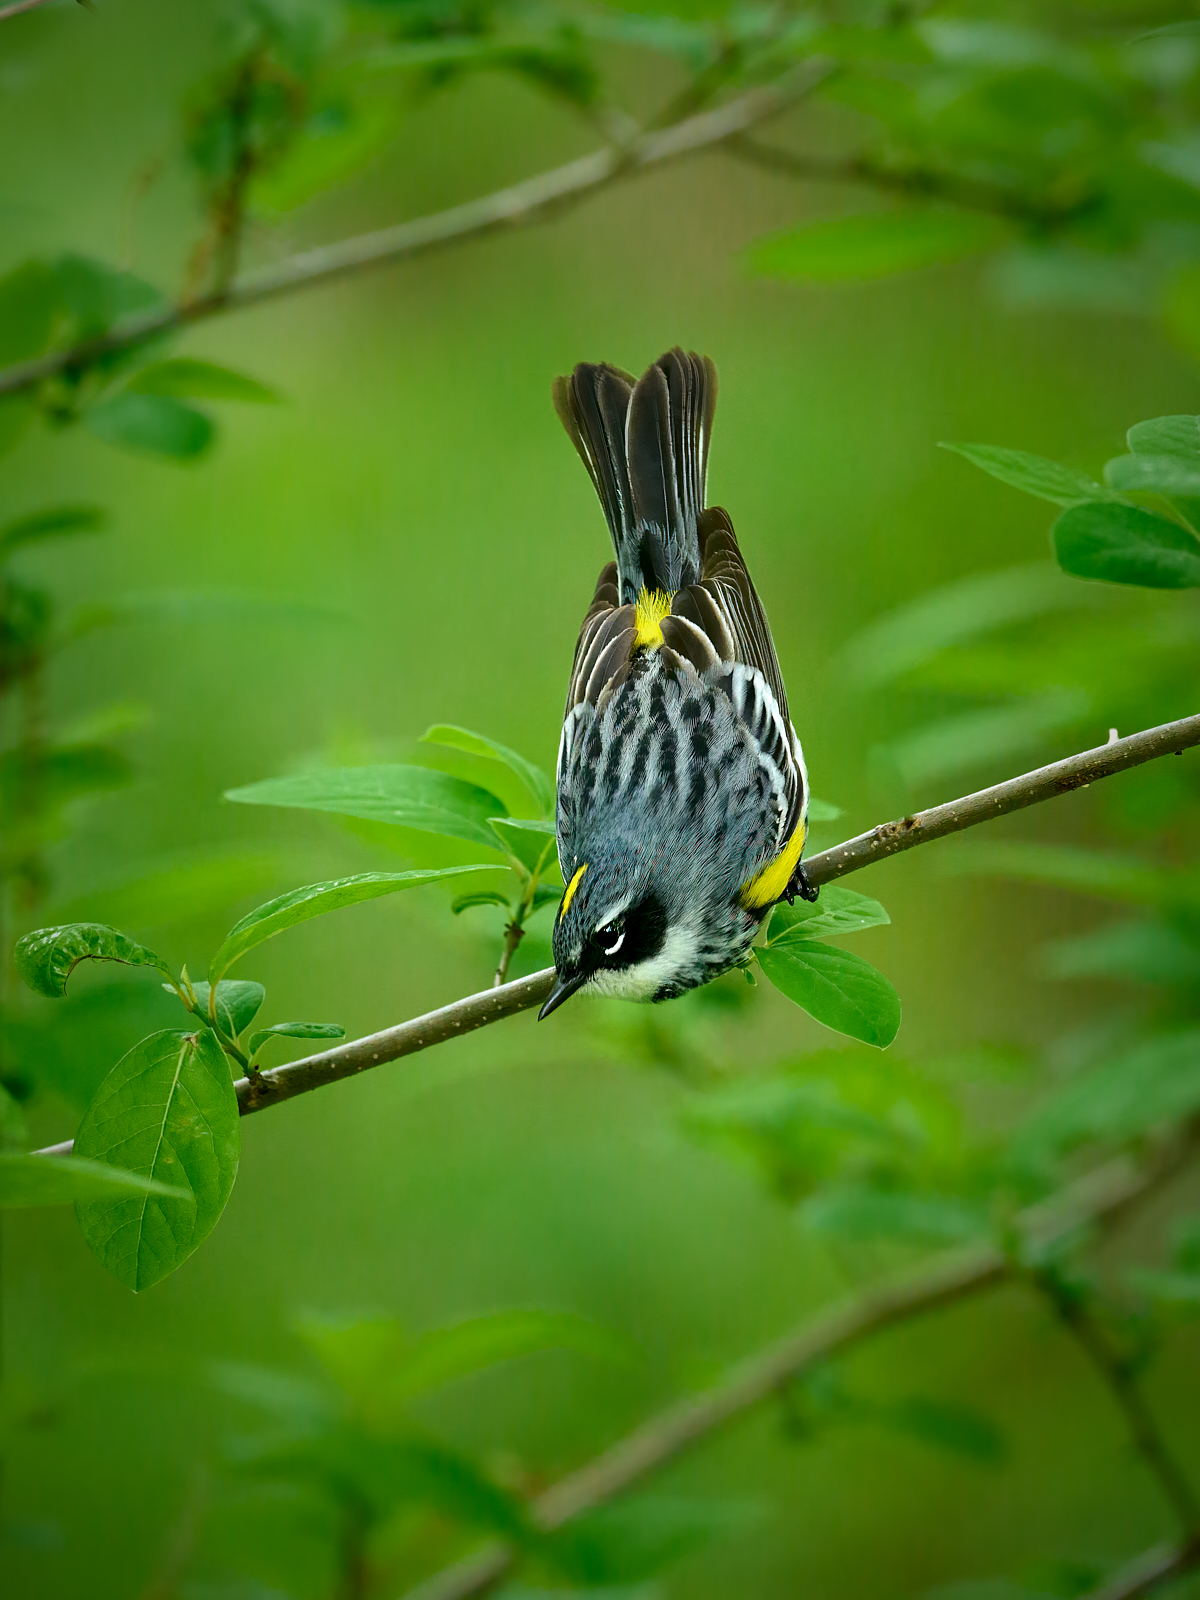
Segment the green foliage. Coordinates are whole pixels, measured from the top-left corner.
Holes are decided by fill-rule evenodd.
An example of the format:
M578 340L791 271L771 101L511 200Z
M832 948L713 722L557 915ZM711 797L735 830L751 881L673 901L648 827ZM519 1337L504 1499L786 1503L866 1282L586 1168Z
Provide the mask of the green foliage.
M19 973L31 989L52 999L65 995L67 979L79 962L87 960L108 961L134 966L150 966L171 979L170 969L156 953L128 938L116 929L97 923L81 923L38 930L18 940L14 957Z
M199 398L256 403L276 403L279 399L277 392L252 378L214 363L193 358L174 358L153 364L140 370L128 386L135 393L176 398Z
M1062 506L1073 506L1081 502L1105 499L1105 487L1086 475L1048 459L1021 451L986 445L942 442L939 447L954 452L1004 483Z
M453 725L437 724L427 729L421 739L432 744L451 747L502 764L517 776L538 808L540 815L547 816L553 812L555 799L553 782L546 774L515 751L487 737Z
M816 222L788 232L777 234L751 247L747 255L747 266L752 275L812 282L872 279L952 261L992 249L1006 236L1007 229L996 219L963 210L924 209L849 216Z
M128 1288L139 1291L150 1287L176 1269L206 1238L218 1221L236 1177L240 1138L238 1105L226 1059L212 1033L160 1032L141 1042L116 1064L88 1108L74 1140L76 1154L187 1192L183 1199L156 1194L77 1201L77 1214L85 1239L102 1264Z
M788 997L824 1025L883 1049L896 1037L901 1021L901 1000L890 983L873 966L854 954L790 934L758 951L758 961L767 977Z
M1175 589L1200 586L1200 540L1181 524L1136 506L1094 503L1072 507L1059 518L1053 529L1054 551L1063 570L1079 577L1154 588Z
M783 902L775 907L769 926L769 945L779 947L799 941L836 937L871 927L890 924L890 917L878 901L837 884L822 886L817 902L796 901L790 906Z
M196 998L198 1014L206 1018L211 1016L228 1036L237 1038L254 1019L264 1002L266 993L262 984L248 980L221 980L216 987L215 997L208 982L198 981L191 985Z
M252 1066L256 1064L264 1046L276 1036L305 1039L338 1039L345 1036L345 1029L338 1024L326 1024L298 1021L292 1021L275 1024L251 1034L248 1044Z
M213 424L202 412L170 396L153 393L145 394L127 390L113 398L90 407L85 414L85 422L91 431L107 443L180 460L189 460L201 456L211 445L214 435Z
M543 1541L539 1553L575 1584L591 1590L600 1585L623 1585L644 1580L721 1536L741 1531L758 1519L757 1507L744 1503L718 1502L647 1494L627 1497L612 1505L581 1514Z
M21 1207L65 1204L79 1201L144 1200L148 1196L160 1196L175 1200L191 1200L190 1191L105 1162L72 1156L46 1156L30 1153L0 1153L0 1207Z

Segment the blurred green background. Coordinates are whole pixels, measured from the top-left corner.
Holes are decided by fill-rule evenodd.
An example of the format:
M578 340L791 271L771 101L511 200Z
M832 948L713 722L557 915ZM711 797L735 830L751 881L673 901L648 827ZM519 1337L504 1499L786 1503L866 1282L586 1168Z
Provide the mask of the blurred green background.
M278 387L282 405L225 409L212 456L188 467L117 453L80 429L33 432L4 464L7 514L48 501L96 500L112 514L103 535L29 552L21 567L69 604L146 591L239 591L307 605L193 609L79 639L54 659L48 713L67 723L112 700L145 706L145 723L123 738L136 782L88 804L54 852L48 902L123 925L196 971L230 922L270 889L401 862L381 830L222 802L222 791L311 762L398 759L431 721L476 726L552 767L570 651L607 543L598 505L549 404L550 380L583 358L640 369L674 342L711 354L721 373L709 500L729 507L769 613L816 793L845 810L821 843L1106 737L1108 706L1012 755L906 785L880 748L936 705L891 686L858 691L840 653L857 632L900 604L968 574L1046 559L1049 509L990 483L935 442L989 439L1097 469L1139 417L1200 410L1196 363L1144 319L1003 309L973 263L854 286L810 287L747 278L738 253L760 235L828 209L829 194L712 154L619 186L553 223L443 252L204 325L184 347ZM12 1597L322 1596L336 1592L333 1538L300 1492L229 1485L217 1466L233 1423L206 1380L210 1362L250 1361L309 1371L297 1316L391 1314L416 1329L511 1305L574 1310L622 1332L641 1352L633 1367L609 1370L568 1352L527 1357L423 1403L438 1434L551 1481L644 1415L848 1287L844 1266L738 1165L683 1131L688 1081L650 1061L641 1021L584 1000L539 1026L529 1014L247 1121L239 1184L213 1239L173 1277L137 1298L103 1273L65 1208L5 1215L3 1344L9 1427L2 1584ZM877 1340L850 1363L857 1385L883 1401L921 1387L983 1403L1008 1440L1002 1461L975 1465L866 1425L793 1442L772 1413L755 1415L666 1475L655 1491L734 1503L726 1534L657 1580L670 1598L900 1597L968 1579L1114 1561L1166 1533L1166 1515L1095 1379L1041 1305L1012 1290ZM218 54L217 5L176 0L105 0L96 14L52 7L0 30L3 263L69 247L177 283L194 231L191 180L176 157L178 110ZM1047 982L1033 958L1042 940L1091 927L1096 912L1077 898L946 875L924 850L856 879L893 917L860 945L905 1000L897 1054L921 1064L982 1044L1043 1050L1086 1026L1095 989ZM432 887L321 920L261 949L245 971L268 985L274 1014L330 1017L356 1036L488 985L500 914L447 915L449 894ZM524 82L471 76L415 110L395 145L356 179L250 244L260 257L449 204L593 147L587 128ZM840 1043L763 984L743 996L739 977L729 1005L696 1012L707 1050L724 1061L768 1060ZM997 835L1070 839L1134 830L1158 779L1140 772L1117 779L1123 799L1081 793L997 826ZM122 911L120 885L174 859L207 851L228 866L229 893L148 922ZM115 1057L149 1026L177 1025L152 984L80 970ZM1180 1449L1200 1471L1200 1343L1184 1334L1151 1377ZM29 1106L33 1143L70 1137L80 1108L50 1092ZM1193 682L1142 697L1142 725L1188 711ZM522 955L525 971L546 963L545 921ZM165 172L135 205L137 174L161 157ZM194 1540L185 1575L166 1578L178 1540ZM113 998L135 988L146 1020L128 1020ZM1144 626L1133 601L1110 626Z

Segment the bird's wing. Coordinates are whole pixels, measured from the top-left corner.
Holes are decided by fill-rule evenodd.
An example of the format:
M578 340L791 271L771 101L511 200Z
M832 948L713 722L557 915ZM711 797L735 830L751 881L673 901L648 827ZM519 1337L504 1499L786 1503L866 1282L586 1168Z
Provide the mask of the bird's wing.
M701 580L674 595L671 615L662 622L664 644L727 689L743 722L749 727L779 783L782 800L778 841L781 850L793 841L807 809L807 785L801 753L790 722L785 688L766 616L742 556L728 515L720 508L709 508L700 517Z
M576 708L584 704L596 707L604 689L622 680L632 660L636 629L634 605L619 605L617 566L611 561L601 571L591 606L585 616L577 643L568 689L565 717L568 721Z

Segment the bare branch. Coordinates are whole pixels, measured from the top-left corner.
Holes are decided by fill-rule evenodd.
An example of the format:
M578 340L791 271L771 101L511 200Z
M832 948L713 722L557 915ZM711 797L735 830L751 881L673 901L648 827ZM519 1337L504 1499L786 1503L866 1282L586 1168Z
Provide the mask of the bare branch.
M1012 1261L992 1246L946 1255L904 1277L828 1311L734 1369L713 1388L667 1409L539 1497L533 1505L533 1525L549 1533L578 1515L607 1503L699 1442L789 1386L814 1366L890 1327L954 1303L998 1284L1015 1270ZM1156 1160L1141 1172L1122 1159L1111 1163L1049 1201L1028 1209L1018 1220L1018 1229L1027 1241L1045 1245L1074 1231L1082 1221L1111 1225L1178 1171L1193 1145L1181 1141L1161 1149ZM515 1568L520 1552L494 1542L412 1589L404 1600L463 1600L491 1592ZM1103 1600L1127 1600L1123 1593Z
M1116 740L968 796L883 825L812 857L806 864L808 880L817 886L861 869L897 853L1071 791L1142 763L1200 745L1200 714ZM438 1044L542 1004L553 986L554 969L545 970L464 998L429 1013L340 1046L264 1072L236 1083L241 1114L245 1115ZM73 1146L69 1141L45 1149L46 1154L68 1154Z
M1181 1545L1156 1547L1143 1553L1117 1572L1104 1584L1086 1596L1083 1600L1139 1600L1164 1585L1200 1567L1200 1540Z
M716 146L788 109L832 74L835 63L815 57L789 80L774 87L756 88L723 105L632 141L627 146L606 148L492 194L437 213L296 255L273 267L245 275L230 288L174 304L118 325L106 335L0 371L0 395L22 392L61 372L85 368L106 354L140 345L162 334L231 311L243 309L303 288L324 284L365 269L416 257L441 247L546 220L617 181Z
M21 14L41 7L48 4L51 0L15 0L15 2L0 8L0 21L4 21ZM79 0L80 4L84 0Z

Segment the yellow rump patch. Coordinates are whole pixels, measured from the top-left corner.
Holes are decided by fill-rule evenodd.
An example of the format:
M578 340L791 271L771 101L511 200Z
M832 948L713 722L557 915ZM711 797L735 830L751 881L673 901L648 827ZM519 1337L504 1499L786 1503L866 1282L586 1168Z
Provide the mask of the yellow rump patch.
M739 895L742 905L751 910L764 909L779 900L785 891L802 853L807 831L806 820L802 818L781 854L742 885Z
M671 613L672 595L662 590L650 590L643 586L636 603L636 626L634 649L658 649L663 643L662 621Z
M584 873L588 870L588 862L580 866L571 879L563 895L558 914L560 919L565 915Z

